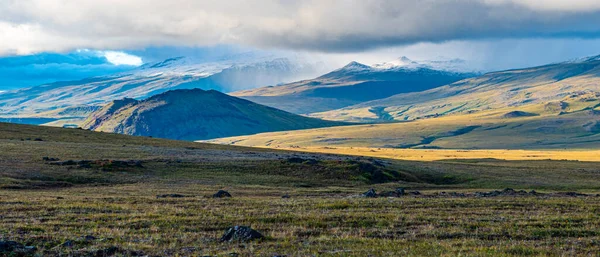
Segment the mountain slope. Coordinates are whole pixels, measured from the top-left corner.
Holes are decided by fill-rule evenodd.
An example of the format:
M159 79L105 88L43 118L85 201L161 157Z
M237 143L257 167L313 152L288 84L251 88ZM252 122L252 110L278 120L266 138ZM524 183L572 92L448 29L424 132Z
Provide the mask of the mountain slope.
M210 142L217 143L257 147L294 148L294 149L306 147L331 149L356 147L404 149L600 149L600 109L587 110L563 114L515 117L507 118L506 115L513 112L511 108L469 114L448 116L404 122L368 125L360 125L281 132L265 133L254 135L215 139ZM535 105L524 109L528 112L535 111L544 105Z
M8 91L0 94L0 115L6 117L80 118L88 116L89 112L84 113L80 112L75 115L67 110L73 108L79 108L91 110L116 99L129 98L142 99L171 90L180 89L200 88L205 90L214 89L225 92L265 85L270 85L295 80L301 77L310 76L320 71L319 67L302 60L290 58L280 58L272 56L256 56L252 55L208 62L203 62L184 57L172 58L161 62L146 64L133 71L107 76L85 79L77 81L57 82L15 91Z
M303 117L234 97L212 90L191 89L169 91L140 101L132 99L124 99L111 102L100 110L94 113L83 123L82 127L91 130L126 134L133 135L186 140L194 140L253 134L262 132L292 130L342 125L345 123L327 121L311 118Z
M568 107L572 109L590 107L586 104L597 100L600 93L600 57L591 57L578 60L530 68L489 73L478 77L466 79L449 85L419 92L400 94L383 99L366 102L336 110L310 115L316 117L334 120L353 121L387 121L391 120L402 121L456 114L462 114L502 108L517 108L531 104L545 104L559 106L558 109L550 108L541 112L559 112ZM382 119L382 113L386 118Z
M287 147L291 145L303 147L365 147L384 148L503 149L600 149L600 57L591 57L578 60L524 69L490 73L479 77L467 79L445 86L421 92L401 94L384 99L368 102L338 110L310 115L316 117L348 121L404 121L390 124L351 126L333 129L321 129L297 131L289 133L267 133L258 135L215 140L216 142L252 146L266 146L265 141L269 139L269 145Z
M337 109L366 101L384 98L400 93L421 91L448 84L475 75L470 73L441 70L437 70L432 66L418 64L412 61L408 63L389 63L372 66L365 65L357 62L352 62L341 68L314 79L301 81L279 86L266 87L237 92L230 94L280 109L299 114L306 114ZM400 60L407 62L405 57Z

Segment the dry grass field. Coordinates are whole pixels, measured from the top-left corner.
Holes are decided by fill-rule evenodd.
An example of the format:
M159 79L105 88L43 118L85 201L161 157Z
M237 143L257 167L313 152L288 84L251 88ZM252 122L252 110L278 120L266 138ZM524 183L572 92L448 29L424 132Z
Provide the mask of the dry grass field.
M594 255L600 252L600 163L592 162L536 160L510 161L474 158L461 160L414 161L215 145L108 134L75 129L65 129L0 123L0 241L13 241L36 249L28 252L2 252L0 256L363 256L537 256ZM263 234L266 238L252 241L220 242L220 237L229 226L250 226ZM392 190L405 187L406 196L366 198L359 195L372 187L379 193ZM474 193L505 189L511 188L520 193L489 195ZM213 193L221 189L231 192L232 198L212 198ZM176 194L182 197L158 198L164 194Z
M276 148L292 151L320 153L337 154L383 158L402 160L425 161L437 161L444 160L449 161L453 159L488 159L511 160L564 160L575 161L600 162L600 150L521 150L507 149L469 150L435 149L405 149L383 148L353 147L315 147L282 147Z

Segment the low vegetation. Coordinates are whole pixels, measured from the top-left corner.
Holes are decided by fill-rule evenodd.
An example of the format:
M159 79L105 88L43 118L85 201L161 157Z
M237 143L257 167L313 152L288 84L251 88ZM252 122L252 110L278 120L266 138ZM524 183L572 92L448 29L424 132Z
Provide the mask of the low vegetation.
M593 255L600 251L600 208L598 163L567 161L506 161L494 159L448 160L422 162L225 146L99 133L76 129L59 129L0 123L0 242L13 241L22 251L0 255L149 256L414 256L524 256ZM265 237L252 240L221 240L225 232L236 226L248 226ZM362 193L372 188L381 196L373 198L360 197ZM388 197L384 192L398 192L396 188L404 188L407 194ZM232 197L213 197L220 190L226 190Z

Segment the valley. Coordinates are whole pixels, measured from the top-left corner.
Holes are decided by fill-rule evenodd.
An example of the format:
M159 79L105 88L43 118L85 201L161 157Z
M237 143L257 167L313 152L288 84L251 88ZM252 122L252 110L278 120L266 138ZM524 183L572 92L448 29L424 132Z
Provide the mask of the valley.
M388 98L366 102L337 110L312 114L308 116L324 119L354 122L376 122L376 124L358 125L307 130L277 132L218 139L210 142L258 147L293 148L347 148L351 147L399 149L506 149L545 150L584 149L597 150L600 136L597 124L600 120L600 90L599 86L600 62L596 56L578 60L524 69L490 73L432 89L419 92L397 94Z

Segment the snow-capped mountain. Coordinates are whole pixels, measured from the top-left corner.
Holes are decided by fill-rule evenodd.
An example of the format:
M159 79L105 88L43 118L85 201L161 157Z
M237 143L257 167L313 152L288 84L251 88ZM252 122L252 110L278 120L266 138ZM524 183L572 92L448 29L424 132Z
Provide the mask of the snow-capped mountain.
M384 98L401 93L421 91L452 83L465 78L474 76L477 74L433 69L431 65L420 64L404 57L395 61L371 66L354 61L340 68L311 80L305 80L279 86L258 88L231 93L232 95L244 98L262 104L298 114L307 114L337 109L356 104L361 102Z
M600 56L591 56L564 62L549 64L540 66L494 72L456 82L445 86L432 88L421 92L409 92L397 94L386 98L363 102L352 106L312 115L314 117L332 120L363 122L380 122L412 120L450 115L457 115L502 110L503 114L510 114L508 110L517 111L515 115L522 115L522 111L544 115L563 115L569 113L583 113L587 111L594 113L594 117L589 117L589 122L598 119L598 109L600 105Z
M568 63L583 63L587 62L600 61L600 55L595 55L597 56L590 56L578 58L573 59L565 62L560 62L555 64Z
M441 57L437 59L433 60L421 60L417 61L409 59L405 56L403 56L394 60L386 62L374 64L370 67L377 69L384 69L382 70L391 69L421 69L423 68L435 70L455 72L476 72L469 68L466 61L458 58L452 59L448 59Z
M200 61L193 58L183 57L170 58L163 61L145 64L132 71L106 76L90 78L77 81L57 82L19 90L3 92L0 96L0 116L7 117L52 117L57 118L74 116L68 110L74 107L99 106L116 99L129 98L142 99L174 89L183 89L198 88L206 90L214 89L223 92L228 92L252 88L259 86L280 84L320 74L324 68L318 63L313 63L300 57L292 56L279 56L245 53L209 61Z

